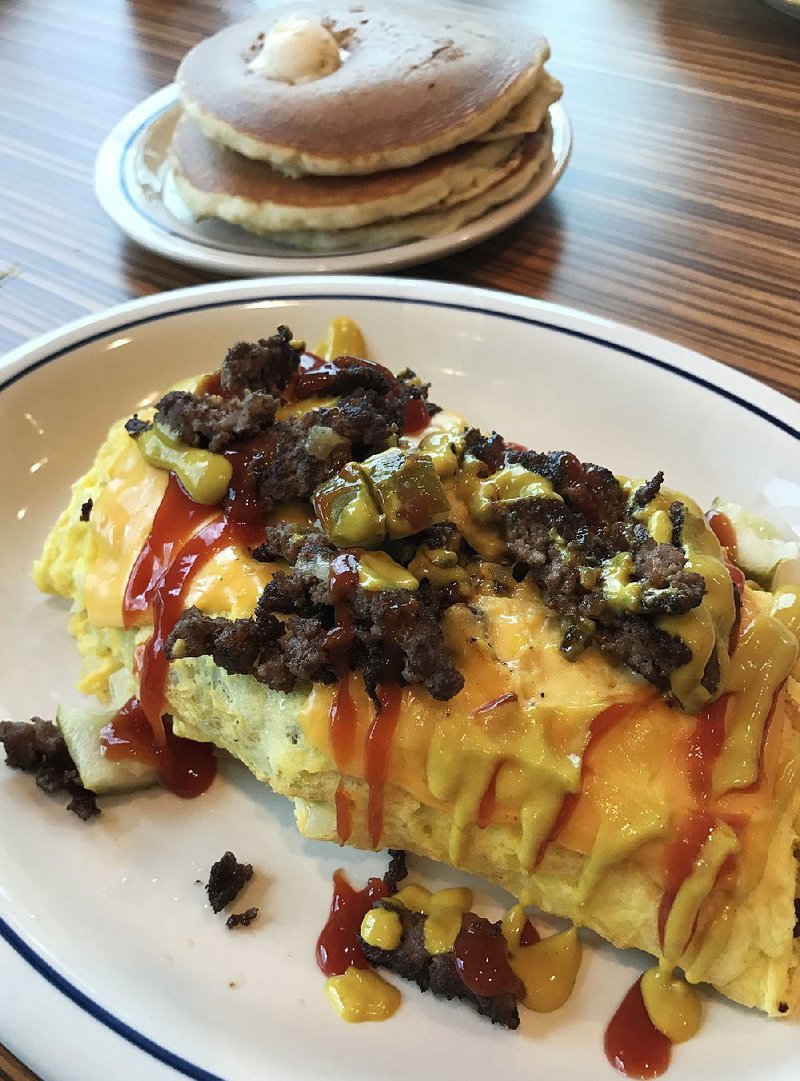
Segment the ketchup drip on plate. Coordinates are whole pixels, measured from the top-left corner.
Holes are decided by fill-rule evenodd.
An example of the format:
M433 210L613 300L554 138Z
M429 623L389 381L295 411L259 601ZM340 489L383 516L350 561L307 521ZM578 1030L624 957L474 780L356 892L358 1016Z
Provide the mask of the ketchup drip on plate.
M605 1031L604 1046L606 1056L611 1065L630 1078L643 1079L659 1077L667 1070L670 1062L672 1044L668 1037L655 1027L647 1012L642 995L640 977L627 993Z
M331 745L340 777L335 796L337 823L337 834L340 844L344 844L350 837L352 830L352 806L341 775L346 772L353 751L357 722L357 713L350 689L350 675L349 660L353 634L350 603L358 586L358 560L355 554L344 551L332 561L329 573L329 582L337 625L329 633L329 640L333 648L333 663L338 676L338 684L331 704L329 720Z
M365 778L369 786L368 807L368 828L373 847L377 849L383 830L384 802L384 790L388 775L389 754L402 703L402 688L396 683L380 684L377 689L379 708L367 734L364 755Z
M388 892L382 879L370 878L364 889L357 891L349 882L340 868L333 875L334 888L329 917L317 941L316 955L318 966L326 976L342 975L350 966L362 969L370 968L361 948L358 936L363 919L375 901L387 896Z
M164 718L165 743L156 747L153 729L138 699L133 697L121 708L100 734L107 758L114 760L133 759L148 763L154 768L161 783L180 797L191 798L201 794L210 786L216 773L216 763L211 746L174 736L170 718Z

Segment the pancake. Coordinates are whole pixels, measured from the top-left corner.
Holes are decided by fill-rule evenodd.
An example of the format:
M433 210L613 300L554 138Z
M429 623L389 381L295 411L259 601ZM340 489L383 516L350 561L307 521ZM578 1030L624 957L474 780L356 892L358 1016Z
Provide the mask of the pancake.
M237 480L221 505L206 502L190 529L206 526L182 549L168 548L171 569L156 580L151 602L161 621L165 595L197 608L176 640L158 709L172 715L175 733L231 751L261 780L294 801L302 834L363 847L401 847L480 874L530 904L588 927L619 946L642 948L738 1001L779 1017L791 1011L800 996L800 940L794 938L800 786L800 719L797 671L800 587L757 588L733 565L694 500L651 483L625 480L567 454L524 456L495 436L467 435L456 417L426 414L429 427L401 436L397 447L347 465L331 477L386 485L389 455L433 470L447 494L444 505L432 502L433 481L406 475L406 488L383 486L385 521L412 528L413 559L393 568L388 586L360 577L369 557L397 542L373 538L364 552L366 517L349 515L350 502L323 501L317 487L305 514L326 519L303 535L294 505L270 503L271 522L287 522L282 563L273 537L256 560L251 534L230 533ZM124 607L134 565L143 601L151 587L139 561L152 524L177 480L152 464L121 423L115 425L52 532L34 574L38 587L72 600L71 623L86 664L83 689L106 694L117 675L143 699L153 616L148 605ZM626 634L641 619L678 636L690 653L669 675L668 695L594 641L570 658L556 604L521 563L505 514L549 502L561 529L570 514L636 531L637 555L681 551L704 588L692 608L679 608L681 583L673 565L662 609L655 606L664 580L627 578L617 557L595 565L608 605L619 605ZM371 699L366 692L367 667L414 638L398 620L369 638L370 651L331 679L323 658L359 630L359 609L333 611L381 594L395 615L413 594L420 614L435 588L458 595L440 612L442 657L464 677L447 692L408 673L439 648L431 637L423 658L404 653L402 676L379 676ZM342 444L331 436L338 378L352 394L354 377L384 388L378 403L401 391L385 370L337 354L281 376L280 439L292 439L291 421L305 426L311 458ZM323 648L319 674L276 689L275 635L309 635L310 650ZM224 386L236 363L255 394L277 340L233 348L217 383L191 382L182 387ZM256 442L243 477L291 472L280 444ZM398 692L382 774L371 756L385 730L384 677ZM266 583L277 584L286 601L248 620ZM329 533L345 522L358 526L342 552ZM561 534L550 535L549 573L559 569ZM188 549L210 556L187 581ZM354 593L334 596L342 574L355 574ZM594 590L588 564L570 564L587 590ZM179 501L166 518L183 537ZM209 389L205 405L223 410L224 399ZM346 752L337 742L342 724L350 731ZM717 684L709 687L710 657L716 657ZM190 649L192 619L204 628ZM247 480L242 490L250 501L259 488ZM247 634L264 627L256 649ZM89 521L80 511L92 499Z
M489 19L473 11L454 15L451 9L366 4L357 6L308 2L278 5L254 18L228 28L197 45L182 61L176 77L183 106L206 136L252 158L267 161L288 174L352 175L410 166L472 140L490 130L532 91L549 51L546 40L514 22ZM265 36L280 22L297 15L323 22L340 44L341 67L321 78L292 84L264 76L257 66Z
M547 71L543 71L532 92L510 111L508 115L476 141L483 142L506 139L510 136L536 132L541 126L547 116L550 105L559 100L563 92L563 87L559 80L551 76Z
M183 115L176 127L169 152L178 189L196 216L220 218L260 234L298 229L319 230L351 229L388 219L404 217L433 206L446 208L478 196L518 169L520 138L515 136L483 145L471 143L407 169L393 170L361 177L288 177L263 162L256 162L207 139L193 122Z
M523 137L518 154L518 167L506 177L476 197L443 209L438 208L356 229L343 229L335 231L315 230L297 230L271 234L271 240L299 250L317 252L339 252L376 249L449 233L478 218L493 208L509 201L522 193L551 161L551 131L546 124L541 133ZM191 207L190 196L186 202Z

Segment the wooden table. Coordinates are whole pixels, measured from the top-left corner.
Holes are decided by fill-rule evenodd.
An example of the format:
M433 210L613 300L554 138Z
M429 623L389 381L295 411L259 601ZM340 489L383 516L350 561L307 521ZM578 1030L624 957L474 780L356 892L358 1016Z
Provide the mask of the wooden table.
M553 45L552 69L567 84L565 101L575 123L576 141L573 163L555 193L520 225L472 250L409 273L501 288L600 313L699 349L800 397L800 23L754 0L506 0L509 11L529 6ZM141 99L172 79L178 59L199 38L257 9L248 0L111 0L82 4L65 0L5 0L0 17L0 352L75 317L128 298L207 280L208 276L160 258L127 241L95 202L91 168L98 146L112 125Z
M501 288L589 310L668 337L738 367L800 399L800 24L754 0L508 0L508 11L530 8L553 45L552 69L567 84L565 101L575 123L576 143L572 165L554 194L521 224L482 246L410 273ZM0 17L0 352L64 322L128 298L207 280L207 276L162 259L127 241L94 201L91 169L98 146L111 126L138 101L172 79L179 57L201 37L257 9L245 0L105 0L82 4L67 0L5 0ZM0 1076L25 1077L0 1050Z

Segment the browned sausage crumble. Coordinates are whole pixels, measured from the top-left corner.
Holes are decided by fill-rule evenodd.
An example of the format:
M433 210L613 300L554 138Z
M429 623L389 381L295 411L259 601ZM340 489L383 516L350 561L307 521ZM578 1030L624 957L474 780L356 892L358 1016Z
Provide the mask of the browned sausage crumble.
M101 813L94 793L84 787L60 731L54 723L35 717L29 722L0 721L0 741L5 747L6 763L9 767L33 774L39 788L49 794L65 792L71 797L66 807L85 822Z
M376 967L382 967L416 984L424 992L429 990L437 997L463 1000L481 1015L487 1017L494 1023L512 1030L519 1026L520 1021L517 1003L525 995L521 980L515 993L510 992L491 996L478 995L465 985L458 970L453 951L435 955L429 953L424 944L424 925L426 916L390 900L378 900L373 907L388 909L397 913L403 926L399 945L394 950L384 950L359 939L367 962ZM493 923L473 913L465 913L462 919L462 930L478 930L483 934L502 936L501 922Z
M212 865L206 889L213 912L218 913L233 902L246 884L252 878L253 872L252 865L238 862L232 851L226 851L221 858Z
M251 907L240 913L234 913L229 916L226 921L226 927L230 930L238 926L248 926L257 918L259 910L258 907Z

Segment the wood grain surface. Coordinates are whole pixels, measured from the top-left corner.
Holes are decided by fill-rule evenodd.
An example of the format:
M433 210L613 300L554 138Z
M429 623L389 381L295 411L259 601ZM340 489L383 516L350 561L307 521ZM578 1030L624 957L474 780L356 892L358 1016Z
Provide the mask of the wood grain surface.
M563 79L576 134L574 161L554 194L518 226L470 251L408 273L490 286L575 306L643 328L708 353L800 398L800 23L754 0L517 0L504 4L511 19L524 3L553 44L552 70ZM209 276L158 257L129 242L97 206L92 189L92 162L105 133L138 101L172 79L180 56L201 37L257 9L248 0L102 0L78 5L70 0L5 0L0 9L0 352L70 319L131 297L209 280Z

